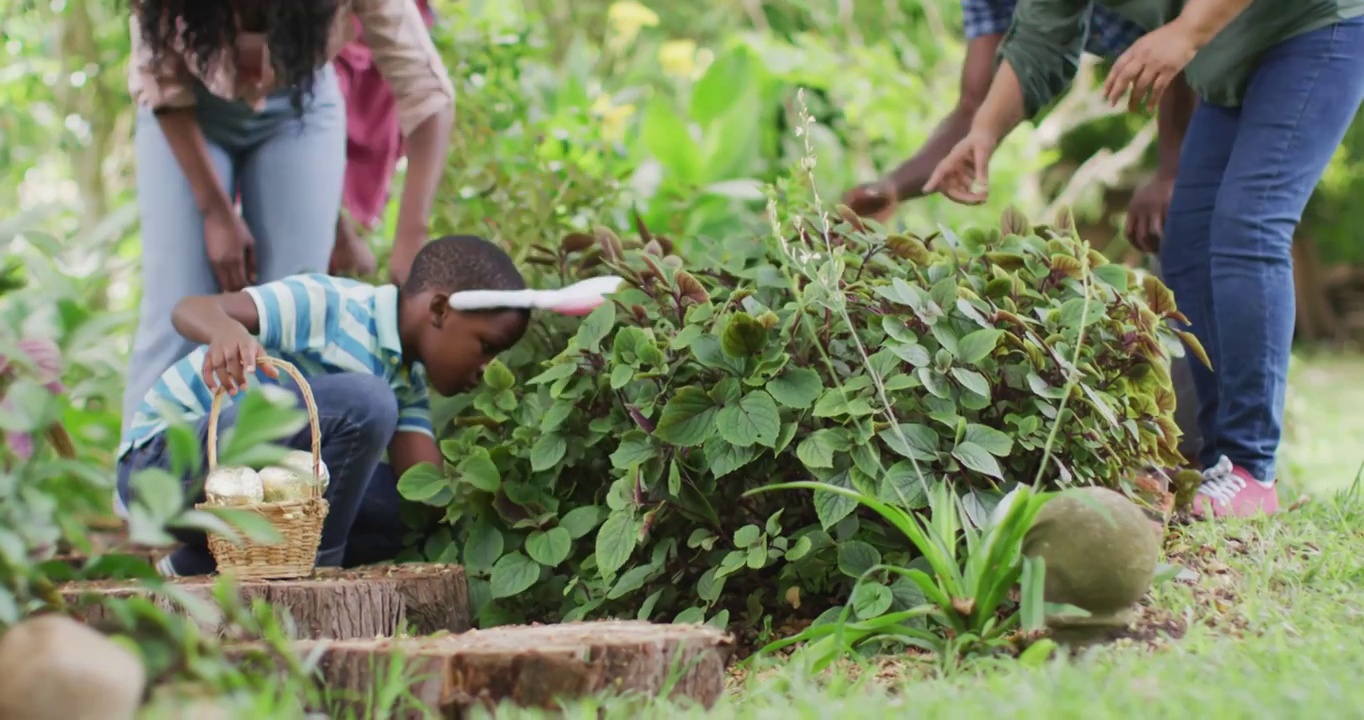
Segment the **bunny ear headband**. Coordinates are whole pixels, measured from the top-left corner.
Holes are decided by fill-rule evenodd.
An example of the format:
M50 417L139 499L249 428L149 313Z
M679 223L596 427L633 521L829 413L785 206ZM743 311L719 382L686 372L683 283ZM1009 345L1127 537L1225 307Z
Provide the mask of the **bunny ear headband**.
M623 282L623 278L616 276L606 276L584 280L564 288L553 290L477 290L456 292L449 296L449 307L458 310L478 310L510 308L541 309L564 315L575 316L587 315L605 300L605 296L616 290Z

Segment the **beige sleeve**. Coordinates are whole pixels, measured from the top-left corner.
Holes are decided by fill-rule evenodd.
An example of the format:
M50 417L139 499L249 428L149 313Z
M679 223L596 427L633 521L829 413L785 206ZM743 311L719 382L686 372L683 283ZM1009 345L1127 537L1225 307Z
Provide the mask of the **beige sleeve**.
M167 109L193 106L195 102L187 66L182 55L176 47L168 48L158 61L143 38L140 25L142 20L136 11L130 14L131 55L128 72L128 89L135 102L153 109Z
M402 133L406 137L422 122L432 115L454 104L454 90L448 73L431 39L420 10L412 0L353 0L353 10L363 29L363 39L371 51L377 67L393 89Z

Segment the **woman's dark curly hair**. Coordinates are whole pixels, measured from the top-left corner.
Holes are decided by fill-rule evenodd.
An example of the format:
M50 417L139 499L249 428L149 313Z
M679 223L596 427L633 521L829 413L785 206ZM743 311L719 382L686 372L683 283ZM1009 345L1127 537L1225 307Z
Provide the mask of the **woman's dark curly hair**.
M250 17L266 36L277 86L290 90L294 111L302 113L304 94L311 94L315 74L328 60L326 51L332 25L343 0L130 0L130 8L138 14L142 36L157 60L178 40L197 58L198 70L205 75L210 64L219 58L232 62L238 31L236 12ZM176 29L181 22L184 30Z

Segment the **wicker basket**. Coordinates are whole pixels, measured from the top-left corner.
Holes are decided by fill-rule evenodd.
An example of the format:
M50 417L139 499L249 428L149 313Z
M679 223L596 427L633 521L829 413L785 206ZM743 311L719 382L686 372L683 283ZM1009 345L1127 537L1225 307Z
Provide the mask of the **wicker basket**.
M285 579L309 576L314 569L324 521L328 514L329 504L321 495L320 485L321 439L318 413L310 386L295 366L280 359L262 356L258 363L273 365L286 373L298 384L305 402L310 426L314 476L316 481L312 486L312 496L303 500L258 503L234 508L257 512L271 522L282 537L282 543L266 544L243 538L240 545L211 532L208 536L209 548L217 563L219 574L229 574L242 579ZM217 466L217 425L225 392L220 386L214 396L210 410L207 434L207 461L210 474ZM202 502L195 508L221 507Z

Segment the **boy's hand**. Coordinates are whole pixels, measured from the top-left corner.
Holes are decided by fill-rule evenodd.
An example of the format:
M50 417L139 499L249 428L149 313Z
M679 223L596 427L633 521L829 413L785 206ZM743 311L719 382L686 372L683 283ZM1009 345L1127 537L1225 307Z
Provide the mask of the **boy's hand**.
M231 396L247 388L247 375L258 367L259 360L265 353L258 340L239 324L234 328L220 334L208 346L202 369L202 377L210 392L215 392L220 384ZM277 379L278 372L274 365L267 363L259 366L266 376Z

